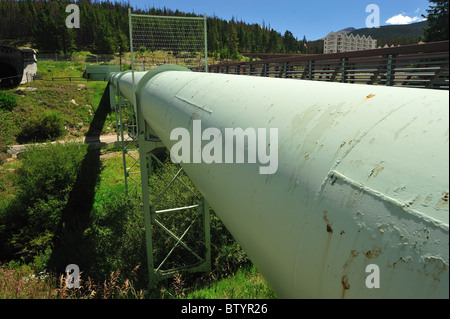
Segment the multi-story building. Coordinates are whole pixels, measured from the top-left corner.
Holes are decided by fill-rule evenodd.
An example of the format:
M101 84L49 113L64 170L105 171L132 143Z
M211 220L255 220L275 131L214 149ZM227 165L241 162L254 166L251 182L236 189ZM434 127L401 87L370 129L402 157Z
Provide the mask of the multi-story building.
M376 49L377 40L371 38L371 36L366 37L365 35L362 36L358 35L354 36L353 34L348 35L344 33L339 32L337 33L331 32L328 36L324 38L324 53L334 53L352 51Z

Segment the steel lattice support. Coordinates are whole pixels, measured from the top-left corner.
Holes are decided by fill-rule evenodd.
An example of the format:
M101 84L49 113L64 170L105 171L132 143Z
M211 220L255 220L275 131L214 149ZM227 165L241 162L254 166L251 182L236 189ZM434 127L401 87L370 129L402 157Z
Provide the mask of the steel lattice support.
M176 173L172 173L172 178L160 194L153 194L149 183L155 164L162 165L164 170L171 172L154 154L154 150L164 147L161 141L147 132L145 122L140 114L139 107L135 107L117 91L114 86L110 86L111 107L115 112L116 118L117 138L118 146L122 151L124 170L124 175L127 195L141 189L143 204L147 261L149 272L149 286L151 287L160 280L173 276L178 272L207 272L211 271L210 224L209 206L202 196L196 193L180 179L181 167ZM171 190L175 181L181 182L183 186L196 198L198 204L156 210L163 200L163 196ZM158 219L158 214L178 213L190 210L198 210L197 218L191 222L188 227L175 231L171 230ZM153 236L155 227L161 229L164 234L176 242L167 252L166 256L160 260L156 260L154 255L155 245ZM177 268L164 268L169 257L175 254L177 249L185 249L194 257L196 261ZM186 235L196 226L202 227L203 233L203 247L201 251L197 251L189 246L185 239ZM130 146L137 142L139 146L138 157L130 153ZM130 192L130 181L135 185ZM140 173L140 179L135 176ZM156 199L151 201L151 196Z
M130 152L132 146L137 145L137 132L136 117L133 106L122 96L119 93L116 100L116 93L113 87L110 87L110 93L111 107L115 113L117 140L117 146L121 149L123 156L123 162L125 182L126 194L133 193L141 186L140 179L136 176L141 173L138 166L139 160L135 155ZM134 186L130 191L130 181L132 181Z

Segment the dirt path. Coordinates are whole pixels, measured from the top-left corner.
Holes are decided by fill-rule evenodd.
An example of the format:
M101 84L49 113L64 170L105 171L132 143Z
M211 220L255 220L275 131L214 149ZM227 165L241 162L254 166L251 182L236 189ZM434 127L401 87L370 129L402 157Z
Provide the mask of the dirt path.
M104 147L113 146L117 141L117 135L113 134L115 135L104 135L100 136L100 140L99 138L91 138L93 137L69 140L65 140L50 142L53 144L57 143L76 142L83 142L89 144L98 144L99 147ZM16 156L24 151L25 151L26 147L32 145L37 145L35 144L25 144L23 145L13 145L9 147L8 154L9 154L13 157L18 157ZM132 139L128 139L128 141L130 140Z

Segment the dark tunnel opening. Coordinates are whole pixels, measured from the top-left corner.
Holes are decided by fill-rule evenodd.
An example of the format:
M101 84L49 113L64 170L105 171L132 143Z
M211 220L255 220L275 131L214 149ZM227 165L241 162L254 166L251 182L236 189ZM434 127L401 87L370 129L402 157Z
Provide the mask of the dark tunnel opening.
M19 73L13 66L9 64L4 62L0 62L0 89L10 89L18 86L21 82L22 78L22 74Z

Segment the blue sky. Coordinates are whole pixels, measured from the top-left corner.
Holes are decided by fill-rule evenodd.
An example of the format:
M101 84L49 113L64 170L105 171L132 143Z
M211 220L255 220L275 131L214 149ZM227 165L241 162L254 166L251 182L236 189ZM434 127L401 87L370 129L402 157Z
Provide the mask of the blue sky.
M281 33L289 30L301 40L305 34L308 40L314 40L324 37L331 31L338 31L347 27L364 28L366 19L370 14L365 12L368 4L376 4L380 9L380 24L384 25L417 22L422 19L421 15L425 14L430 4L428 0L344 0L340 1L332 0L299 0L295 1L279 0L262 0L258 1L236 0L223 0L219 1L205 0L130 0L131 6L145 9L153 7L160 8L166 7L173 10L177 9L184 12L193 12L199 14L205 13L209 16L216 16L223 19L229 20L233 17L238 20L242 20L248 23L257 23L261 25L263 21L272 28Z

